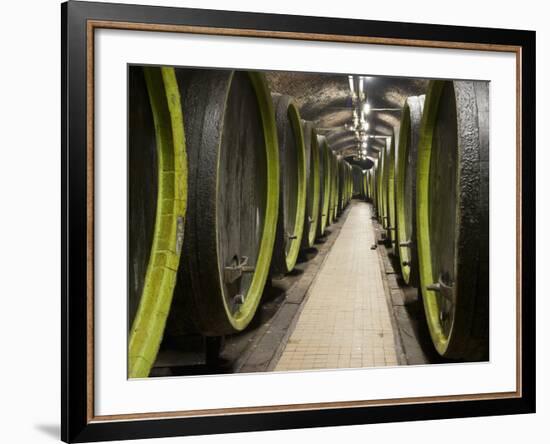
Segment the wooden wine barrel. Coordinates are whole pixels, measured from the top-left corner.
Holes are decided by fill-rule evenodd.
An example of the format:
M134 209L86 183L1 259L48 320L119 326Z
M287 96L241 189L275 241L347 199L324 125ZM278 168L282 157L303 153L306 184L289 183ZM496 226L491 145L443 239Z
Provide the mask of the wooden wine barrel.
M129 206L128 242L129 246L129 273L128 282L129 304L129 335L128 378L147 377L154 362L163 336L176 282L176 271L179 265L184 233L187 193L187 161L183 119L179 91L174 69L151 67L130 67L129 72Z
M346 173L346 169L345 162L342 156L338 156L337 165L338 163L338 169L339 183L340 185L338 191L338 211L340 215L345 207L345 195L346 179L345 175Z
M334 174L333 161L333 153L329 146L328 155L330 166L329 185L330 183L329 204L327 220L327 226L333 225L334 219L334 182L333 178Z
M397 220L397 240L401 269L401 274L405 283L414 287L418 287L418 261L416 237L416 166L420 127L425 96L411 96L406 100L401 117L399 143L397 151L395 185Z
M352 173L353 169L351 165L348 163L347 168L348 166L348 189L346 203L348 204L350 203L353 196L353 178Z
M377 219L380 224L382 223L381 206L381 179L382 173L383 155L383 151L381 150L379 151L377 160L376 165L376 187L377 191L376 206L376 213Z
M353 164L352 169L352 197L360 197L362 194L363 178L363 174L362 169L358 166Z
M337 182L338 175L336 154L329 148L329 155L331 166L330 170L331 172L330 176L331 186L330 200L329 211L329 219L328 221L329 225L333 224L337 216L338 188L338 180Z
M420 279L426 317L433 342L438 352L445 357L466 360L480 360L488 358L488 306L489 298L488 275L489 240L488 211L488 147L489 143L488 82L454 81L431 81L425 101L418 150L417 173L417 233Z
M370 187L371 191L371 199L373 211L374 215L378 215L376 214L377 210L377 198L378 194L377 187L377 169L378 161L379 160L375 159L374 164L371 168L370 171L370 179L371 183Z
M388 176L387 169L387 145L384 146L379 153L377 177L377 188L378 192L377 207L378 219L384 231L387 227L387 176Z
M170 321L171 333L177 335L187 328L182 319L191 319L197 331L206 336L220 336L244 330L254 316L268 276L275 238L279 204L279 157L276 126L272 101L264 75L258 72L219 70L182 70L177 70L184 113L189 161L189 202L185 229L186 237Z
M302 238L302 248L310 248L314 246L315 241L319 216L320 190L319 152L316 133L312 122L302 121L304 140L304 144L306 152L307 178L306 207L304 222L304 230Z
M340 186L339 173L339 159L337 154L333 152L333 168L332 168L334 184L333 205L333 220L337 220L340 213L339 210L339 190Z
M305 147L299 110L291 97L284 95L272 94L274 108L277 127L277 134L279 145L279 158L280 166L279 171L280 185L278 218L274 248L271 263L271 270L276 275L286 274L294 269L300 248L303 233L306 203L306 168Z
M344 208L348 205L349 193L349 165L345 160L344 162L344 179L345 183L343 192L344 200Z
M397 241L397 226L395 195L395 175L396 153L396 142L395 131L389 141L389 147L387 153L387 171L386 194L387 216L387 224L386 229L388 233L388 237L391 244L391 249L394 254L398 254Z
M317 135L317 140L320 154L319 158L320 160L320 193L319 216L319 221L317 227L317 237L323 237L328 221L330 194L330 171L329 148L325 136Z

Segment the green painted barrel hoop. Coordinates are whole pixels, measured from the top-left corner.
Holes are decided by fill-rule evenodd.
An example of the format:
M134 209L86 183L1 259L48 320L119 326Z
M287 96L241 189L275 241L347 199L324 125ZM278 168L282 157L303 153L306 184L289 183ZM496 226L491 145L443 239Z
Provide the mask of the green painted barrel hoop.
M420 280L426 318L433 344L440 355L451 358L464 358L464 345L469 339L456 334L454 330L461 331L465 320L472 315L475 308L475 296L477 291L478 257L480 238L479 215L475 213L479 206L480 190L479 163L474 160L479 158L479 136L477 132L477 110L474 88L472 82L453 82L452 86L456 98L458 133L466 136L464 141L459 136L458 149L457 225L458 232L455 238L455 257L466 259L455 261L455 284L453 290L454 294L466 298L467 302L461 302L461 308L456 310L454 320L447 336L442 328L439 317L439 307L436 292L426 287L439 280L433 273L430 243L429 216L430 164L433 139L432 135L436 124L439 104L446 81L431 81L425 101L418 148L417 173L417 233Z
M179 266L187 201L187 163L183 117L177 80L173 68L144 67L143 70L148 92L154 122L158 161L158 187L156 216L151 251L146 273L144 286L137 311L129 334L128 371L128 378L147 377L156 358L164 332L176 282L176 273Z

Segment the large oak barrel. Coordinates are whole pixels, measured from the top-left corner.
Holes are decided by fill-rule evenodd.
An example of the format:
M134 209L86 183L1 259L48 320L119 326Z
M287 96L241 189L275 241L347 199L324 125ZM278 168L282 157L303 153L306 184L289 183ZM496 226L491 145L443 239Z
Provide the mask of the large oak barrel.
M280 178L279 209L275 243L271 264L272 271L275 275L286 274L294 268L300 248L303 232L306 204L306 168L305 147L300 116L297 106L289 96L272 94L274 108L277 127L277 134L279 145Z
M330 146L328 152L328 157L330 165L329 186L330 190L329 197L329 203L327 219L327 227L333 223L334 216L333 218L333 205L334 195L333 166L332 149L331 151Z
M206 336L219 336L244 330L254 316L268 277L276 230L279 202L279 158L276 126L271 96L263 73L225 70L176 70L182 96L189 161L189 202L185 230L186 236L170 322L171 334L180 335L190 327L181 320L191 319L197 331Z
M347 187L346 202L346 206L350 202L353 196L353 188L352 171L352 167L348 162L347 164Z
M373 165L370 170L370 183L371 181L370 188L371 192L370 193L370 199L372 203L373 207L374 214L377 210L378 191L377 185L378 161L376 158Z
M454 81L431 81L425 101L417 161L417 233L420 279L426 317L433 342L438 352L445 357L466 360L479 360L488 358L488 305L489 297L488 276L489 240L488 213L488 140L489 126L488 103L488 82Z
M338 179L337 161L336 154L329 148L330 168L330 190L331 188L330 197L328 223L329 225L333 223L337 216L338 189L338 184L337 177Z
M418 286L418 263L416 233L416 173L417 153L422 115L425 95L409 97L406 101L403 109L401 118L399 143L397 152L395 184L397 220L397 240L401 269L401 274L405 283L414 286Z
M352 184L353 188L352 193L352 197L356 196L359 197L362 195L363 179L363 174L362 169L358 166L353 164L352 169Z
M129 297L129 335L128 378L148 376L157 354L164 332L168 313L172 302L183 239L187 194L187 169L186 148L180 94L173 68L141 67L130 67L129 72L129 221L128 225L129 263L128 289Z
M362 197L364 200L368 200L369 196L369 181L370 171L368 170L364 170L363 173L362 192Z
M319 221L317 227L317 236L321 237L324 235L328 220L330 197L330 174L331 172L330 167L331 165L329 155L329 147L325 136L318 135L317 138L320 157L320 181L321 185L320 190Z
M384 230L387 228L387 178L388 175L387 170L387 154L388 148L387 144L384 144L379 153L377 175L377 190L378 194L377 205L377 211L379 220L381 225Z
M342 156L339 155L337 160L339 181L338 198L338 213L341 214L345 207L346 180L346 163Z
M302 248L310 248L314 246L317 231L317 227L319 219L320 193L320 175L319 156L320 156L316 133L312 122L302 121L305 150L306 150L307 182L306 207L304 222L304 230L302 238Z
M333 200L333 219L336 220L340 214L339 209L339 191L340 187L339 172L339 158L337 154L333 151L333 168L332 168L334 184L333 191L334 189Z
M345 162L344 163L344 172L345 182L346 182L344 186L344 208L348 205L349 201L349 175L350 167L349 163Z
M395 197L395 176L396 154L396 142L395 131L389 141L389 147L387 151L387 177L386 188L387 224L386 228L391 245L392 250L394 254L398 253L396 236L397 224Z

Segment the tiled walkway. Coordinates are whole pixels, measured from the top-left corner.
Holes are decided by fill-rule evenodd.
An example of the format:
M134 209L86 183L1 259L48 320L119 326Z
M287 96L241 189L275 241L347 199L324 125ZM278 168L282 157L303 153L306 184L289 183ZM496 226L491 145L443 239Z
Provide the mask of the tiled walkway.
M369 248L374 242L374 231L371 219L371 206L363 202L354 202L347 219L327 258L309 291L308 298L294 330L275 369L276 371L339 368L350 368L397 365L393 332L382 280L378 252Z

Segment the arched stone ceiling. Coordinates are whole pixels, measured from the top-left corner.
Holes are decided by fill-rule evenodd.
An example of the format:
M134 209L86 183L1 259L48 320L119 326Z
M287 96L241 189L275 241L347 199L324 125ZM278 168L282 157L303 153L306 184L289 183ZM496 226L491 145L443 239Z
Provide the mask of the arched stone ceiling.
M350 160L355 153L357 141L353 132L345 129L344 125L352 122L352 104L347 75L335 74L291 72L267 72L267 79L270 87L273 92L292 96L299 107L302 118L313 122L321 134L325 134L332 149ZM401 110L407 97L426 93L428 80L422 79L391 77L368 77L366 84L367 100L373 110L368 114L369 129L368 133L377 136L369 141L368 153L370 157L376 158L380 149L385 146L386 141L385 136L391 136L394 127L398 126L401 116ZM361 166L368 168L372 162L364 162Z

